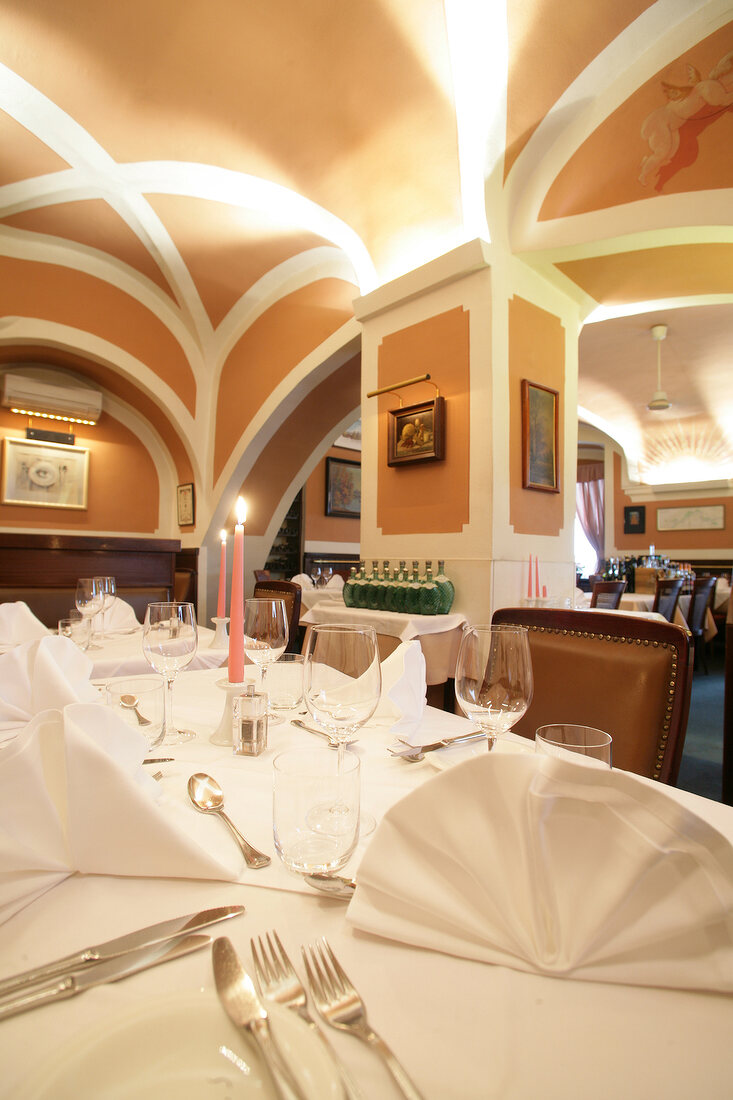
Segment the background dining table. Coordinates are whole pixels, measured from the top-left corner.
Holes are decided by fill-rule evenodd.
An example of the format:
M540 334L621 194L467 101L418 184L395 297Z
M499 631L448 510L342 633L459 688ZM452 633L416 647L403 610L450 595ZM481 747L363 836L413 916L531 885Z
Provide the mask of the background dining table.
M300 947L325 935L365 1001L372 1025L386 1038L427 1100L528 1100L537 1098L603 1098L664 1096L668 1100L728 1098L733 1071L733 1000L730 996L551 978L403 945L355 930L346 920L346 905L313 890L279 864L272 844L271 765L277 751L298 745L329 754L327 744L286 721L270 727L267 751L257 758L243 758L209 741L224 706L220 670L181 672L175 684L174 709L198 734L195 741L165 750L174 760L162 766L161 801L173 819L224 860L234 858L230 837L221 822L193 811L185 796L188 775L207 770L223 785L229 814L251 842L274 857L271 867L254 872L242 867L237 882L73 874L0 925L0 975L4 976L155 921L213 906L243 903L246 913L211 931L229 937L251 973L250 939L275 928L302 976ZM30 1100L55 1067L75 1059L83 1068L75 1098L99 1097L90 1067L96 1043L115 1050L123 1082L126 1066L138 1065L145 1051L128 1048L123 1024L131 1015L161 1032L174 1005L192 1026L216 1005L210 952L205 950L111 985L101 985L69 1001L29 1012L0 1023L0 1096ZM361 758L364 805L379 821L389 807L448 767L447 749L413 765L388 755L392 736L386 723L366 726L353 749ZM389 1100L400 1095L374 1052L350 1036L328 1029L331 1040L367 1100ZM733 840L733 809L671 788L666 792ZM450 735L469 726L463 718L427 708L424 733ZM499 743L498 752L533 752L532 742L510 735ZM344 873L353 873L373 837L366 835ZM463 752L486 752L481 742Z
M150 673L151 667L143 652L143 629L141 625L138 629L123 633L108 633L103 641L97 636L92 640L97 648L90 647L86 652L93 663L91 680L100 680L123 676L136 676ZM228 647L213 646L216 631L199 625L197 650L189 666L190 670L217 669L228 662Z

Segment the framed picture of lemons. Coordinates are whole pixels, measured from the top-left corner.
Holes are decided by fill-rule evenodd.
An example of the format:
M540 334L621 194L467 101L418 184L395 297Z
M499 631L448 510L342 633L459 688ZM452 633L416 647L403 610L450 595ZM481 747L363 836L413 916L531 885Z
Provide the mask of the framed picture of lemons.
M399 466L410 463L436 461L444 458L445 436L445 402L444 397L438 396L432 400L409 406L404 406L388 412L388 466Z

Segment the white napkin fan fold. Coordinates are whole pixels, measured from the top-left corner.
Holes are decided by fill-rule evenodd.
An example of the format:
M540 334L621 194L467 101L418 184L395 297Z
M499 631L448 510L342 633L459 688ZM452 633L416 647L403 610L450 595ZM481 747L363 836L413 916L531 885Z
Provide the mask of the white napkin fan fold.
M32 612L26 603L22 601L0 603L0 645L17 645L35 640L50 634L49 630Z

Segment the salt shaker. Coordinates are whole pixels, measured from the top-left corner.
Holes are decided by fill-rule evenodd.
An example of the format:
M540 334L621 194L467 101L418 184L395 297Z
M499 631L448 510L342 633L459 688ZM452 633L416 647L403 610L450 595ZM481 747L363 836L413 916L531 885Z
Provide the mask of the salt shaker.
M255 692L255 684L248 684L244 693L233 698L233 720L232 741L234 754L256 756L262 753L267 747L267 737L268 721L267 717L268 701L268 694Z

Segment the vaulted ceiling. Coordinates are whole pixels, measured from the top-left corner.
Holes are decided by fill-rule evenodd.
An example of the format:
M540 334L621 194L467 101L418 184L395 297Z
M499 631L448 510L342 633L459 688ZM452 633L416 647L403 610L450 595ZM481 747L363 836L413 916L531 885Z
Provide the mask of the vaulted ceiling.
M0 0L0 364L45 360L95 379L104 370L147 417L154 398L159 430L172 452L183 447L195 469L197 446L227 412L227 378L274 349L284 378L296 355L301 362L350 325L351 299L479 234L506 241L511 251L577 299L587 320L580 339L579 415L623 443L633 471L659 478L661 465L693 453L711 460L695 477L733 477L733 23L724 0L505 0L310 0L131 0L111 6L94 0ZM645 406L657 386L657 349L649 331L655 323L668 326L660 357L671 409L653 414ZM229 453L226 431L199 473L212 486L223 473Z

